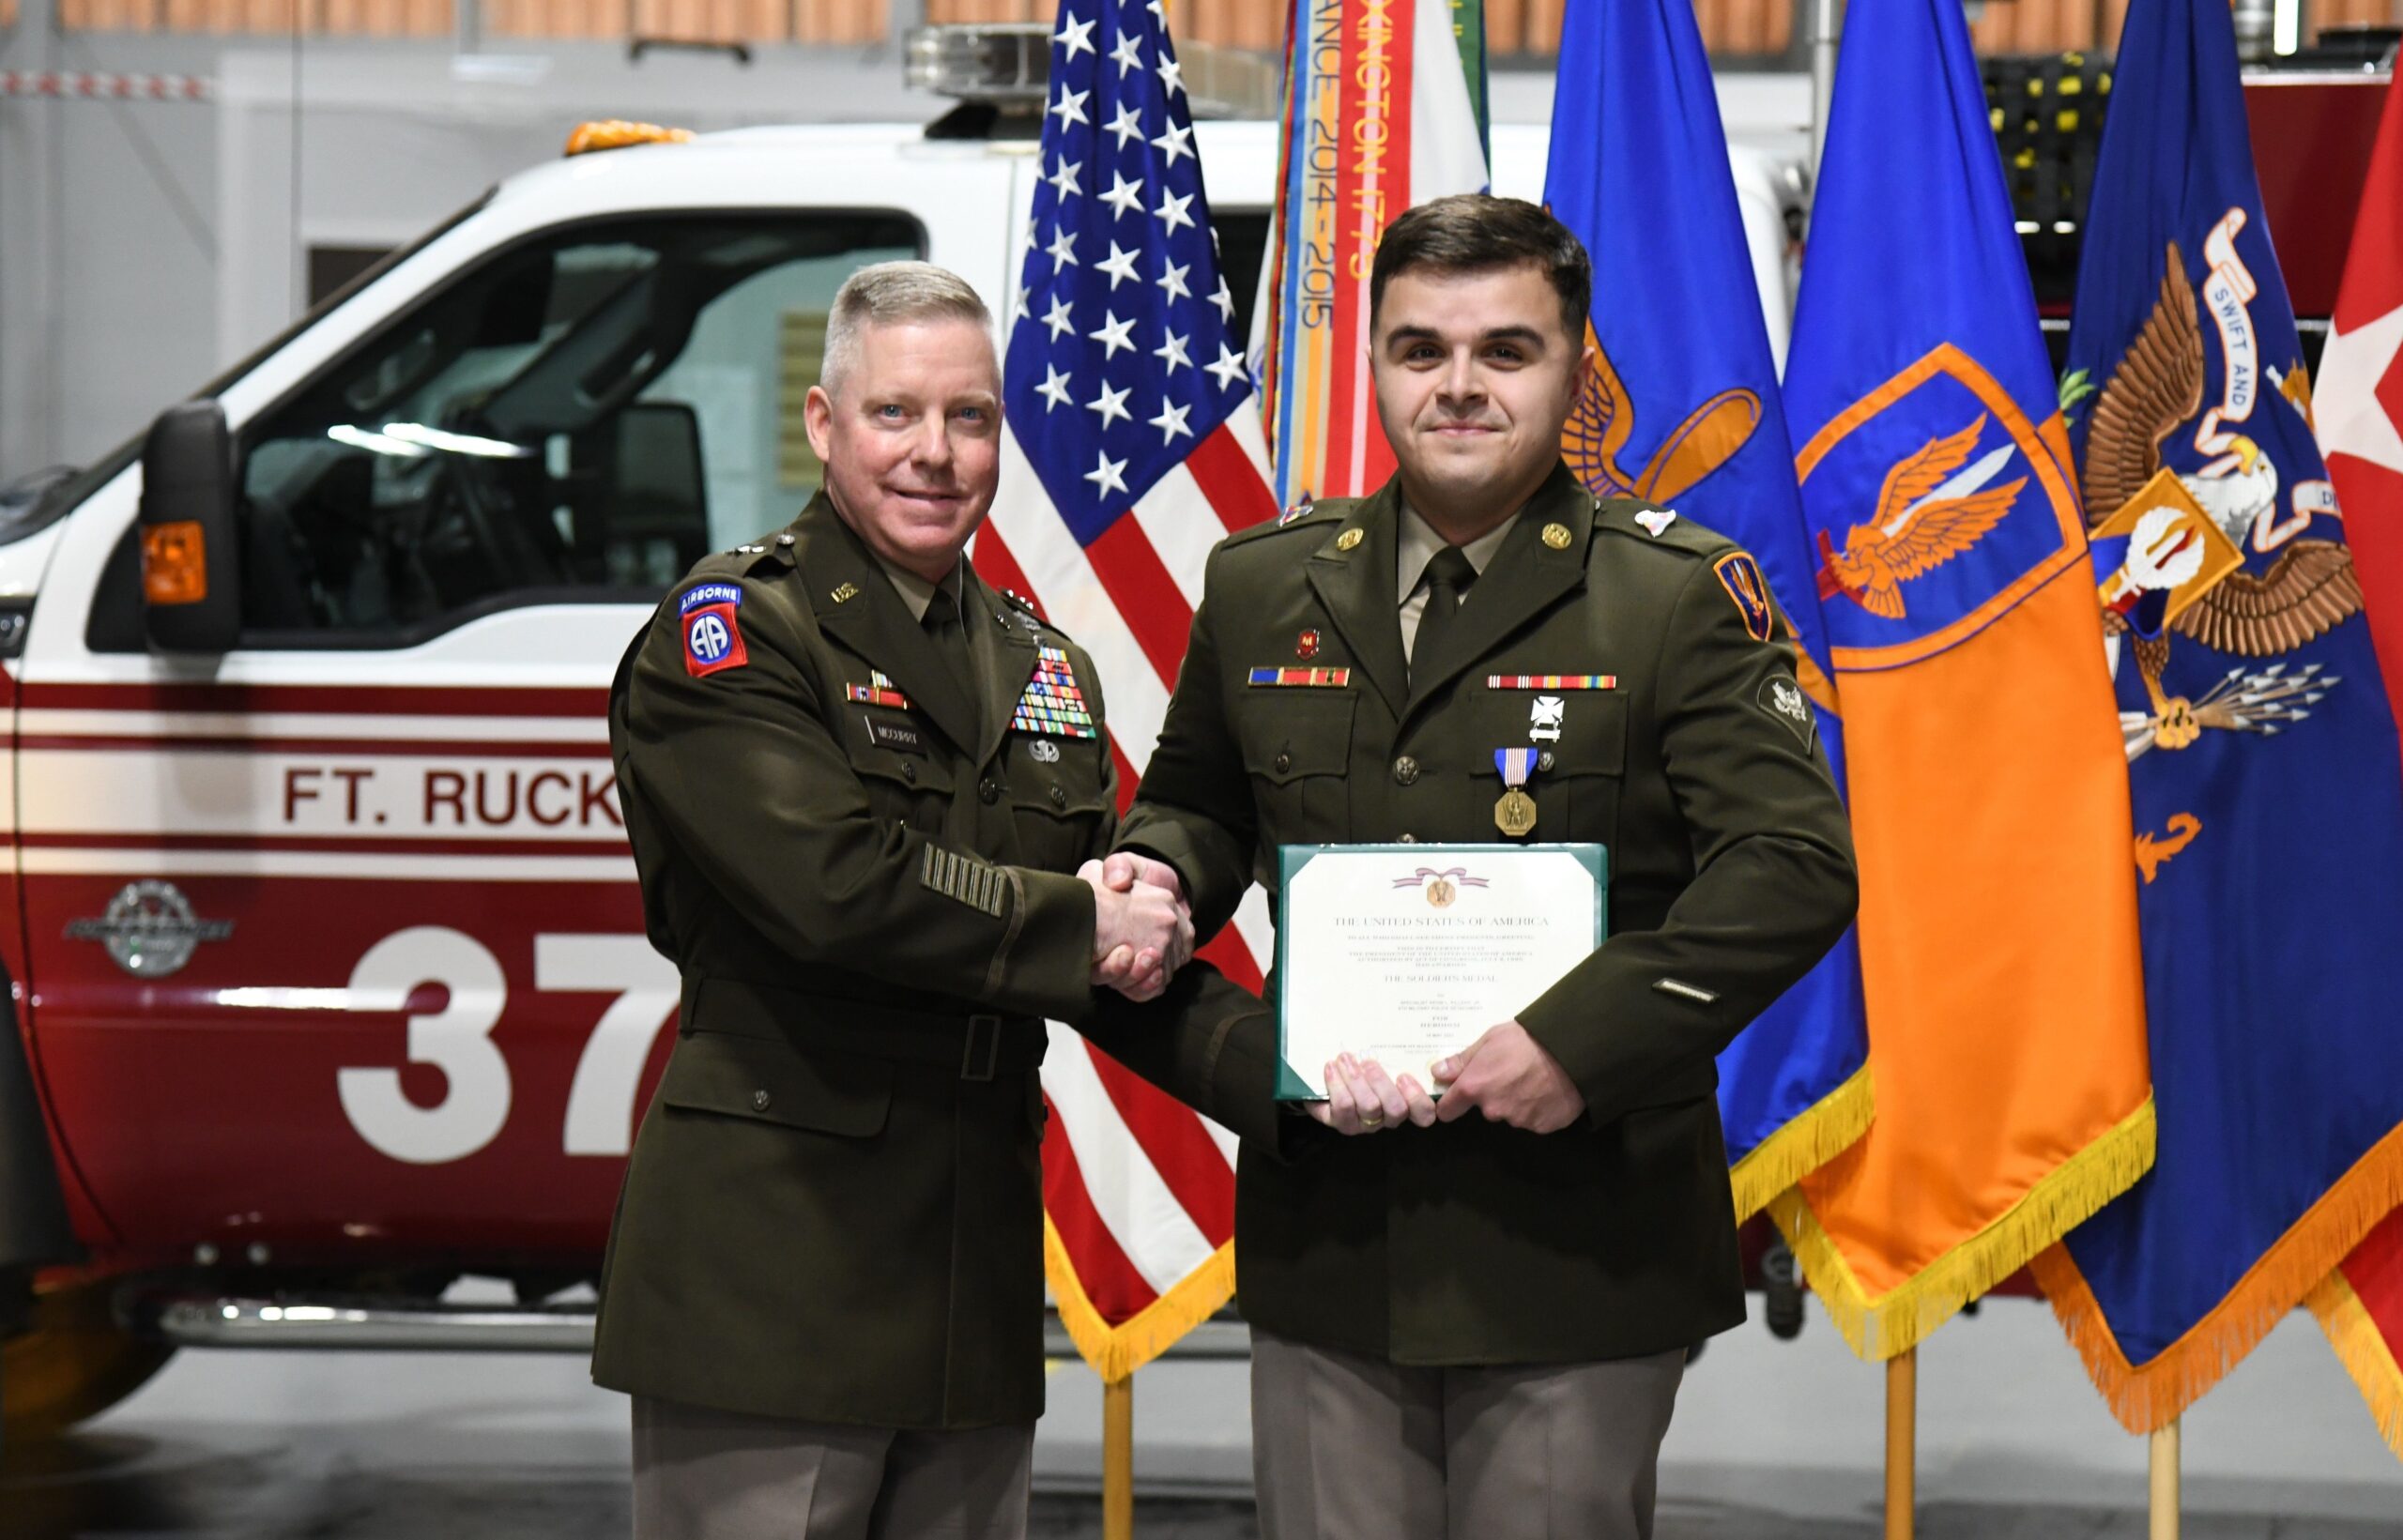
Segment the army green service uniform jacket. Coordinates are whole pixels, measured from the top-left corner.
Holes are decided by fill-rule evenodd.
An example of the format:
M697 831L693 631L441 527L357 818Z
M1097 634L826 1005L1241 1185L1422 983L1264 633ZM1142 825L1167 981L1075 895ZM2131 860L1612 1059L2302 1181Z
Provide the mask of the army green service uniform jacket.
M1144 1014L1089 985L1095 902L1074 869L1110 847L1116 786L1092 661L1065 637L967 572L961 599L976 688L972 698L871 556L820 495L782 535L701 562L633 645L612 690L611 745L651 939L683 975L678 1040L636 1138L605 1264L593 1374L604 1386L703 1406L795 1419L921 1429L1031 1422L1042 1410L1041 1089L1046 1017L1074 1021L1147 1077L1241 1130L1246 1113L1270 1120L1271 1034L1256 999L1201 967L1179 975L1167 1010ZM1219 1080L1244 1093L1217 1105Z
M1212 556L1182 678L1120 840L1178 867L1206 935L1256 879L1277 897L1280 844L1498 841L1496 749L1536 748L1534 842L1595 842L1608 847L1608 940L1583 965L1516 1014L1584 1092L1588 1114L1567 1130L1539 1136L1482 1121L1284 1142L1293 1160L1247 1141L1239 1164L1236 1243L1241 1309L1252 1323L1302 1342L1422 1365L1563 1363L1645 1354L1690 1343L1741 1321L1744 1308L1713 1061L1718 1050L1829 948L1853 918L1857 887L1846 817L1751 557L1683 517L1646 528L1640 502L1597 503L1563 466L1540 488L1463 600L1439 652L1406 669L1397 619L1397 486L1227 539ZM1518 676L1596 676L1587 688L1529 688ZM1301 669L1349 671L1293 684L1270 677Z

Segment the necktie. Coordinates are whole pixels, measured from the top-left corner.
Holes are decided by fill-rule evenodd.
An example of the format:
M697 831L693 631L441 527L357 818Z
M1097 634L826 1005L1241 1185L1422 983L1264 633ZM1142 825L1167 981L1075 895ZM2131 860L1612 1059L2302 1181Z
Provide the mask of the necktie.
M972 663L962 621L958 597L948 586L936 588L921 622L966 697L972 702L977 697Z
M1418 660L1436 660L1442 656L1443 639L1454 623L1464 590L1476 581L1477 572L1466 556L1459 546L1446 545L1431 559L1423 576L1428 589L1427 600L1410 653L1414 670Z

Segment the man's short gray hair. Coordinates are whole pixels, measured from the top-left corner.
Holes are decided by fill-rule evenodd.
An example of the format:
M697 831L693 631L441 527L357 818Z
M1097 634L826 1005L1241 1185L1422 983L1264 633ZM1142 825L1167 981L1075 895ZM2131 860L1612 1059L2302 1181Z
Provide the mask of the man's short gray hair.
M832 396L857 360L859 334L863 328L911 322L956 320L974 323L990 334L992 315L973 288L957 274L930 263L910 260L872 264L854 272L839 288L829 314L819 384Z

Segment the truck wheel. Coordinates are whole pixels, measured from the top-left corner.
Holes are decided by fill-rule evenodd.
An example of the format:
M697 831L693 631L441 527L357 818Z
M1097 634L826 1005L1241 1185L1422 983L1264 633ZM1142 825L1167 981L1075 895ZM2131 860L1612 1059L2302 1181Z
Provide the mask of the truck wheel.
M173 1354L173 1347L139 1340L119 1325L113 1315L108 1286L86 1284L37 1291L23 1333L0 1343L0 1443L50 1438L121 1401L154 1375Z

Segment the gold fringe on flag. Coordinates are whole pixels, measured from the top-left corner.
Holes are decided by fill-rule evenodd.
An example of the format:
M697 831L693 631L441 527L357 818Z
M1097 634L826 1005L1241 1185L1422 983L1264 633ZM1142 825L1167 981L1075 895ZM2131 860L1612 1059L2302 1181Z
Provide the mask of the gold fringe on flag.
M2380 1140L2252 1265L2220 1304L2157 1356L2141 1365L2130 1365L2067 1247L2055 1247L2034 1260L2031 1269L2115 1417L2133 1433L2150 1434L2177 1418L2211 1389L2289 1312L2330 1276L2368 1232L2403 1202L2403 1126Z
M1857 1141L1867 1130L1874 1117L1874 1095L1870 1071L1866 1064L1815 1104L1787 1122L1735 1164L1730 1172L1737 1224L1750 1219L1801 1178Z
M2340 1360L2365 1398L2385 1441L2398 1457L2403 1457L2403 1372L2386 1340L2343 1273L2336 1268L2305 1299Z
M1865 1360L1881 1361L1908 1351L1971 1301L1982 1296L2130 1186L2154 1163L2156 1134L2155 1106L2150 1096L2114 1127L2056 1167L1986 1227L1943 1253L1886 1295L1869 1298L1796 1187L1778 1196L1769 1206L1770 1214L1800 1263L1805 1277L1855 1352Z
M1133 1318L1114 1327L1106 1321L1090 1301L1061 1237L1048 1213L1045 1217L1045 1269L1062 1321L1085 1361L1105 1382L1124 1380L1166 1351L1181 1337L1213 1315L1234 1296L1233 1241L1222 1244L1209 1258Z

